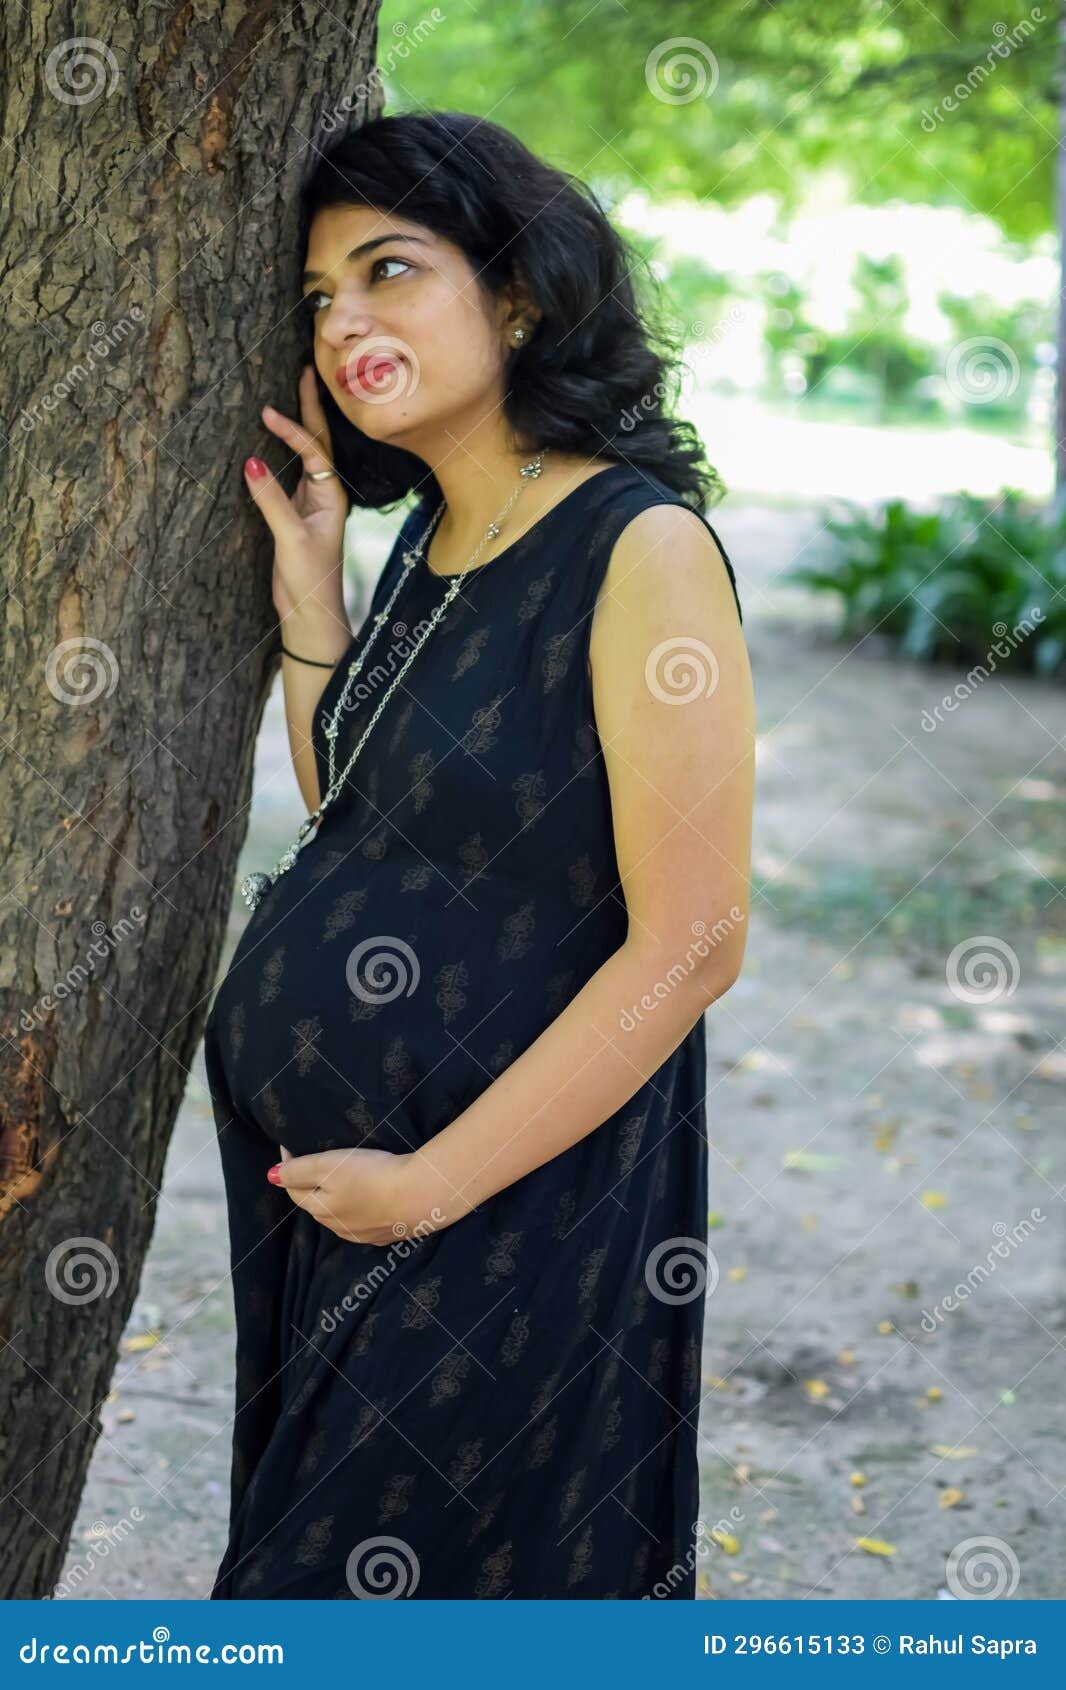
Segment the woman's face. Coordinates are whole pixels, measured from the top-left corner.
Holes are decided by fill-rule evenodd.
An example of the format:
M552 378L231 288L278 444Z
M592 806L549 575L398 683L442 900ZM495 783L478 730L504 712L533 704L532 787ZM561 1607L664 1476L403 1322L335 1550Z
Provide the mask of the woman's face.
M456 443L501 401L509 302L488 300L462 250L418 224L372 208L341 206L322 209L312 219L305 262L304 307L313 318L315 366L343 414L368 436L412 450L437 438Z

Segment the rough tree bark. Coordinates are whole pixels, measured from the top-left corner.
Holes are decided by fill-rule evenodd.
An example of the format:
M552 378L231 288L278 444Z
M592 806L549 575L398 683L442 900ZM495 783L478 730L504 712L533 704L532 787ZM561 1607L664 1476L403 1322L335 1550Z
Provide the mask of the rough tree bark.
M381 108L374 61L377 0L336 8L276 1L78 9L84 37L69 37L69 11L39 0L4 9L0 133L8 178L0 213L4 469L0 498L4 592L0 946L0 1598L48 1596L59 1576L121 1337L137 1291L169 1139L206 1016L246 823L256 733L275 669L269 534L243 489L242 459L275 443L257 415L266 397L291 407L307 338L298 310L297 190L323 149Z

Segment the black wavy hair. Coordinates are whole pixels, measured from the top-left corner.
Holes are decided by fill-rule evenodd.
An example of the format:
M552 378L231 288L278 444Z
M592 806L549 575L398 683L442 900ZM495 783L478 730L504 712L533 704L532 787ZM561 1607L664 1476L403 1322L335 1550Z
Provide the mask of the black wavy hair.
M691 423L668 416L663 406L678 386L679 351L670 334L640 307L633 275L645 264L613 227L593 191L579 179L541 161L504 127L464 113L433 111L376 117L323 154L301 194L302 240L306 249L312 217L320 209L351 203L402 216L460 247L489 297L516 280L541 313L528 343L506 351L503 412L517 451L533 453L546 447L632 465L658 478L698 510L718 502L725 490ZM387 509L416 490L433 503L442 497L435 477L422 458L363 434L339 409L316 370L318 386L330 428L335 465L354 505Z

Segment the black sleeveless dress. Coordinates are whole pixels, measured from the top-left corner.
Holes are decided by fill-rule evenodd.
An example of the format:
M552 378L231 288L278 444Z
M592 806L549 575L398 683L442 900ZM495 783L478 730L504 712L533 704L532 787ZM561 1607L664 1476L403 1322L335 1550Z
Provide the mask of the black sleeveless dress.
M574 488L506 550L472 572L389 701L319 830L253 911L207 1018L205 1053L226 1186L237 1338L229 1537L212 1598L692 1598L699 1503L697 1453L706 1232L705 1042L702 1018L648 1082L598 1128L443 1231L385 1247L344 1242L264 1178L282 1143L295 1155L353 1145L410 1151L452 1122L557 1016L627 936L606 773L594 718L588 647L593 608L615 540L647 505L683 502L658 479L616 463ZM335 763L340 770L399 664L397 623L414 634L449 586L421 562L405 585L363 671L364 695L341 723ZM326 687L312 725L322 791L328 787L325 725L354 658L432 512L423 501L405 519L362 625Z

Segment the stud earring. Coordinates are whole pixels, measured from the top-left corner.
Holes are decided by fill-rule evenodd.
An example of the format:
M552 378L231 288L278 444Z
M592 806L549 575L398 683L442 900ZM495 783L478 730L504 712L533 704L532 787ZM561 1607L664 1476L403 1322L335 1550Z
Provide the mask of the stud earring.
M525 335L526 331L520 327L514 331L514 334L511 343L516 345L525 339Z

